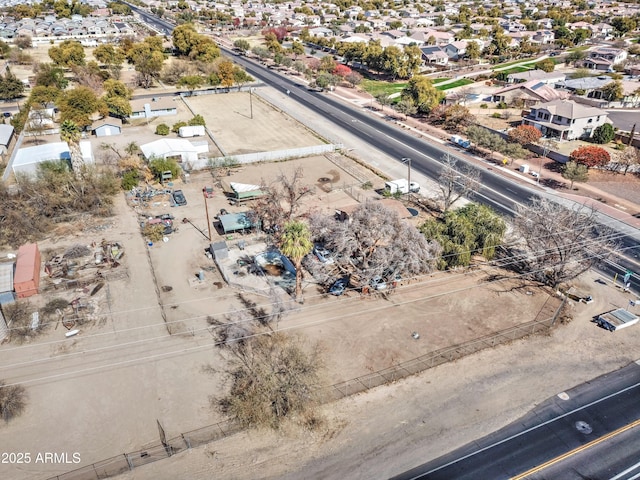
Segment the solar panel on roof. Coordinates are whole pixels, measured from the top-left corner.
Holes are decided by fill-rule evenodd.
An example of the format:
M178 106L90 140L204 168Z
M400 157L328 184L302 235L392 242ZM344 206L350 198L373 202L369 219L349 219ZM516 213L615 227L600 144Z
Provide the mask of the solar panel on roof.
M543 82L539 82L537 83L530 88L535 91L536 90L545 85L545 83Z

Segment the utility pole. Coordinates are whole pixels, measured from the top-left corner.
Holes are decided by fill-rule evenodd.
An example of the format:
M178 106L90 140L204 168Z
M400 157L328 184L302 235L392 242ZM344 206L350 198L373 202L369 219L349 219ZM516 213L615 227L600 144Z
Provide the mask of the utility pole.
M203 196L205 205L206 217L208 229L208 237L210 243L212 240L211 223L209 215L208 206L208 204L206 192L206 187L204 187L203 190Z
M249 92L250 94L250 118L253 119L253 115L252 98L253 88L250 88Z

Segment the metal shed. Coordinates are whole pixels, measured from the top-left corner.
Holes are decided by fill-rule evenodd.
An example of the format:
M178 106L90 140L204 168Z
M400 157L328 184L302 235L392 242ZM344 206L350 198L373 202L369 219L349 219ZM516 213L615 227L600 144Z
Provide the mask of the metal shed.
M259 226L259 222L252 221L250 217L251 212L242 212L240 213L225 214L218 217L221 223L224 233L231 233L236 231L252 229Z

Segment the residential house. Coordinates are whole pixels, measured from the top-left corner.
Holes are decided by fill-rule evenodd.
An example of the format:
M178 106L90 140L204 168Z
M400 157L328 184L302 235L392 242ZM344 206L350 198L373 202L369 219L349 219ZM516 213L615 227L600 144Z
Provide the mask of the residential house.
M522 120L522 125L530 125L539 129L544 136L554 137L560 140L574 140L584 138L591 138L596 128L609 122L607 112L599 108L582 105L570 100L563 99L534 105L529 113Z
M149 118L161 116L173 115L177 114L177 108L171 98L163 97L155 97L150 101L147 99L135 99L131 101L132 113L129 117L133 119L138 118Z
M540 44L544 44L544 45L552 43L555 41L555 35L553 31L547 30L541 30L534 33L530 38L532 43Z
M206 141L192 142L182 139L163 138L140 146L140 149L147 160L154 158L177 158L179 162L188 163L193 163L197 162L199 154L206 154L210 150Z
M120 119L109 117L102 119L97 121L92 124L92 132L98 137L117 135L121 133L122 126L122 122Z
M420 48L422 54L422 58L426 64L447 65L449 60L449 57L446 52L442 50L440 46L425 46Z
M455 41L446 45L442 48L444 52L448 55L450 59L456 61L462 58L465 54L467 49L468 43L465 39L460 41Z
M556 89L550 85L538 80L529 80L529 81L509 85L493 93L492 100L497 103L503 102L509 105L516 105L519 107L529 107L536 104L569 98L569 92Z
M584 68L601 71L613 71L613 66L626 60L628 55L626 50L606 47L599 47L589 52L589 57L583 61Z

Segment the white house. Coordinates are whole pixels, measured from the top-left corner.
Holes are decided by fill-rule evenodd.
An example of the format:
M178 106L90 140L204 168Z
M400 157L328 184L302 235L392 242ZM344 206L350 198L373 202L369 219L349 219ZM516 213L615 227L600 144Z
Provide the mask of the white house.
M146 99L131 100L132 113L129 118L135 119L136 118L149 118L161 116L173 115L177 114L177 108L171 98L162 97L154 98L150 100Z
M209 153L208 143L204 141L193 143L187 140L181 139L173 139L167 138L158 140L139 146L147 160L154 158L177 158L179 162L185 163L189 162L194 164L198 159L199 153Z
M595 128L609 122L607 112L598 108L582 105L570 100L556 100L550 102L534 105L528 115L523 118L522 124L536 127L546 136L554 137L560 140L573 140L583 138L592 138Z

